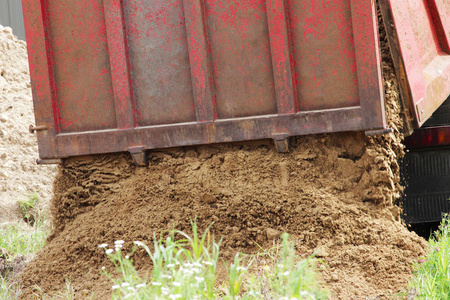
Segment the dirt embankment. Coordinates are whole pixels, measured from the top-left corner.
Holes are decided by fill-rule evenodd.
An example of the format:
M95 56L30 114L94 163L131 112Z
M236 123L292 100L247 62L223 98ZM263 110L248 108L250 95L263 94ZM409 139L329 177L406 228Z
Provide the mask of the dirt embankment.
M24 285L30 287L36 283L47 293L64 288L64 279L69 277L79 296L95 292L96 298L109 298L111 284L99 274L102 266L112 271L112 266L97 245L119 239L126 240L125 248L130 249L134 240L151 243L153 233L174 228L189 232L189 219L196 217L201 229L214 222L212 229L217 237L224 236L222 247L226 258L231 258L236 251L253 252L258 250L255 243L270 246L275 233L286 231L295 237L299 254L309 255L315 251L328 265L321 272L335 299L359 299L369 297L385 299L404 289L412 271L411 266L424 253L425 241L407 230L400 220L399 209L393 203L400 193L398 159L402 154L398 94L395 77L384 47L383 53L385 77L386 99L389 115L389 126L395 130L393 134L367 139L363 133L344 133L299 137L291 140L292 152L280 155L270 143L239 145L215 145L151 152L149 167L135 168L127 154L106 155L66 160L56 180L52 211L55 228L46 245L22 275ZM142 253L137 252L134 259L139 268L148 268L149 261L144 259Z

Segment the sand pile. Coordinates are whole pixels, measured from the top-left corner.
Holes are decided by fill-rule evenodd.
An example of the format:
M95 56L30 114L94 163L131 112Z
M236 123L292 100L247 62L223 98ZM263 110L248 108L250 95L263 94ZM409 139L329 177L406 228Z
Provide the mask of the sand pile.
M28 126L34 122L33 106L27 56L26 43L17 39L13 34L11 28L0 26L0 166L0 224L5 222L12 221L16 218L16 204L18 199L26 199L35 192L44 203L48 203L52 194L52 185L56 170L55 166L36 166L38 155L36 136L31 134L28 130Z
M410 231L400 222L399 209L392 204L398 193L398 166L395 160L402 150L399 140L400 133L387 136L367 139L362 132L300 137L293 140L291 153L279 155L271 144L205 146L152 152L148 168L135 168L127 154L96 156L66 160L56 181L53 211L55 230L38 257L23 274L26 285L38 284L46 293L64 288L64 279L69 276L79 296L94 292L97 298L109 298L111 284L99 274L102 266L113 269L97 245L119 239L127 241L125 247L129 249L133 240L141 240L151 244L153 232L174 228L189 231L189 219L196 216L201 229L214 222L212 229L216 235L225 237L222 246L226 258L231 258L236 251L252 252L258 250L255 243L271 246L274 233L286 231L294 235L298 242L299 252L306 255L316 252L329 267L321 272L335 298L346 299L365 296L385 299L404 288L411 273L411 264L424 254L425 241ZM388 88L389 107L396 107L396 91ZM134 259L140 268L149 268L148 262L138 254Z
M47 292L64 287L64 278L69 275L78 292L95 291L98 298L108 297L110 283L99 275L101 266L111 266L97 245L123 238L129 249L133 240L142 240L150 243L153 233L172 228L189 231L189 218L197 217L201 229L215 221L212 228L217 236L224 236L223 249L230 259L238 249L248 253L257 250L256 243L270 246L273 232L288 231L301 241L298 245L300 253L309 254L317 250L329 267L322 272L332 291L343 300L353 296L386 296L403 288L411 272L411 265L423 253L424 241L406 229L400 222L398 207L391 205L389 193L383 200L377 192L376 205L372 200L362 201L369 195L366 191L386 188L392 178L368 177L372 170L390 165L383 147L370 146L364 149L364 138L361 134L347 133L297 138L290 154L280 155L270 146L232 146L202 147L153 153L149 168L135 168L127 155L99 156L67 161L56 181L54 207L55 231L44 248L23 275L26 284L37 283ZM147 261L134 257L139 267L148 268Z
M214 221L212 228L216 236L224 236L222 247L225 259L231 259L237 250L249 253L258 251L256 243L269 247L275 237L284 230L294 236L300 254L307 256L314 252L328 265L320 272L335 299L364 299L368 296L383 300L404 289L412 271L411 265L424 255L425 241L407 230L400 220L400 209L393 204L400 193L398 159L403 153L401 129L402 122L398 115L400 106L396 81L386 47L383 51L386 95L390 126L395 132L386 136L366 138L363 133L344 133L299 137L291 140L292 152L279 155L270 142L233 145L217 145L165 150L151 153L149 167L136 168L127 154L103 155L65 160L56 181L52 206L54 229L44 248L22 274L23 284L29 288L24 290L24 299L29 296L36 283L46 294L65 289L65 279L70 278L78 298L95 293L94 299L109 299L111 283L99 274L101 267L113 268L98 245L120 239L126 240L125 250L129 250L136 239L151 244L153 233L174 228L189 232L189 219L196 217L200 228L204 229ZM150 265L140 252L136 252L134 259L139 269L148 269Z

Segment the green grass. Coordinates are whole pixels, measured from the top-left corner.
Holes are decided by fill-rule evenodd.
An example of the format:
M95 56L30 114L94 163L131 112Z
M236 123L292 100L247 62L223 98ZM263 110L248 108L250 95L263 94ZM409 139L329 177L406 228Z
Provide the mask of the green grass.
M35 216L32 223L27 224L21 221L0 226L0 258L1 262L0 267L0 300L7 299L18 299L21 289L20 283L18 283L14 277L17 268L19 264L24 263L19 261L19 258L36 252L42 248L48 234L48 226L44 216L36 207L40 200L34 195L29 197L27 201L19 201L18 204L21 216L25 221L29 221L31 215Z
M46 225L41 221L35 223L34 227L25 228L25 226L19 222L14 224L10 224L0 227L0 248L4 249L8 255L8 259L33 253L41 249L43 246L48 233L47 234Z
M5 274L0 274L0 300L17 299L21 289L20 284L15 280L14 276L16 265L12 262L19 257L34 253L41 249L46 241L47 233L43 221L35 222L33 227L28 226L20 223L11 224L0 227L0 247L4 253L2 256L4 264L11 266L0 271Z
M420 263L416 265L416 272L410 284L410 287L417 299L450 299L450 218L446 214L440 226L440 230L436 232L429 242L429 250L426 258L421 259Z
M208 230L200 236L195 222L193 222L193 237L179 231L172 231L167 238L154 238L153 252L147 245L135 240L133 250L126 255L121 251L125 241L117 241L110 247L106 244L99 245L105 252L114 264L119 275L110 274L104 271L104 275L109 277L112 281L112 287L113 299L222 299L227 300L252 299L327 299L328 293L317 282L315 271L315 265L318 261L312 257L301 261L295 253L294 245L290 242L287 234L283 234L281 245L258 255L248 256L238 253L230 265L226 265L228 280L220 287L217 283L217 270L218 264L223 263L219 259L220 242L216 242ZM153 267L152 272L146 276L141 277L133 265L132 256L138 248L143 248L151 260ZM177 240L176 235L183 238Z

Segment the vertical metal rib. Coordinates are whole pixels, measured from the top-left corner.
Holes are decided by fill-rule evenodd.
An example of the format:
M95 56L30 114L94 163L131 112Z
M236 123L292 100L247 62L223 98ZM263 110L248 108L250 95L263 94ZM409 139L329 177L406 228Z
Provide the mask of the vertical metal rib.
M124 21L123 9L121 0L104 0L103 2L105 17L106 29L109 52L110 64L113 90L117 125L119 129L133 128L137 126L136 116L134 112L135 108L132 90L132 86L129 71L129 63L127 49L127 43L124 28L125 28Z
M284 114L295 113L298 109L298 104L296 98L296 88L293 79L289 38L288 26L284 0L267 0L266 3L268 19L270 40L272 63L273 67L275 87L277 102L278 114Z
M185 15L186 28L188 44L191 73L193 85L194 98L197 122L209 122L214 121L217 117L214 105L214 94L212 89L213 81L211 64L208 53L208 45L206 29L206 23L203 6L201 0L183 0Z

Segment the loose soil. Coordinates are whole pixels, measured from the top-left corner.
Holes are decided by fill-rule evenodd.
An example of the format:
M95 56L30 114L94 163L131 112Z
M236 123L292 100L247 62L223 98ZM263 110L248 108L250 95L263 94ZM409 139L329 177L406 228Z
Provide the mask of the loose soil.
M11 28L0 26L0 166L0 225L17 221L17 200L27 200L30 195L36 194L41 200L43 207L48 206L52 193L52 186L56 171L56 166L37 166L36 161L38 154L36 136L29 132L28 126L34 123L33 105L31 93L26 43L17 39L13 34Z
M25 300L33 291L33 285L37 284L46 294L65 289L65 278L71 279L78 299L95 292L95 299L109 299L111 283L99 273L103 265L110 271L114 269L98 245L120 239L126 240L125 250L131 249L133 241L138 240L151 245L153 234L174 228L190 232L190 219L196 217L200 228L204 229L213 222L212 229L217 237L224 237L222 247L225 259L231 259L236 252L254 253L259 250L256 243L268 248L282 231L290 233L296 242L298 253L305 256L315 252L327 265L319 271L335 299L390 299L397 293L404 290L412 272L412 266L425 252L426 242L415 234L408 231L400 218L400 210L394 203L401 191L397 159L403 155L399 96L386 45L382 53L389 126L395 130L392 134L370 138L359 132L329 134L292 138L290 154L278 154L272 144L266 141L243 144L212 145L150 152L148 167L135 167L127 154L100 155L65 160L56 179L52 204L54 229L45 246L22 274ZM149 261L141 252L136 252L133 258L138 268L144 270L150 268Z

